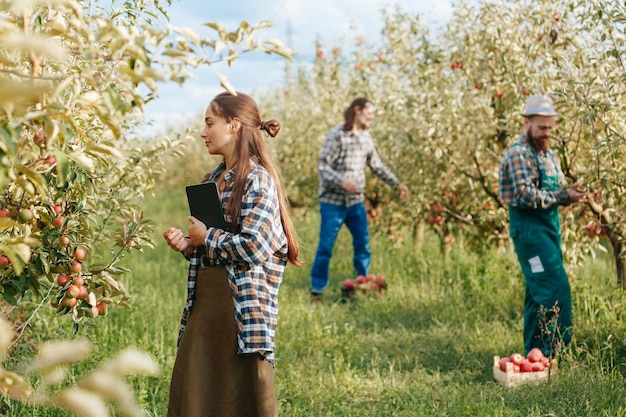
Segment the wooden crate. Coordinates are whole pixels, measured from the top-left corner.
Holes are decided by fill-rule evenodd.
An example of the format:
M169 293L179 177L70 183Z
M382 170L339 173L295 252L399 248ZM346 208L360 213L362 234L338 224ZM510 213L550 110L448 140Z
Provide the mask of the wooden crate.
M494 356L493 373L495 379L501 384L507 387L515 387L530 383L535 383L535 384L547 381L554 377L557 371L557 364L556 360L552 360L550 364L551 366L543 371L529 372L514 372L513 367L513 363L510 362L506 364L506 371L502 371L499 366L500 356Z

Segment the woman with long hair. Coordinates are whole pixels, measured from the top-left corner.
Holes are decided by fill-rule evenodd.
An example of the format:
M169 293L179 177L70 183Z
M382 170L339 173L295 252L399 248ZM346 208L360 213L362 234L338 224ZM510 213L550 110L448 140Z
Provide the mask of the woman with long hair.
M274 138L280 129L278 120L262 121L254 99L243 93L232 94L224 92L215 97L206 109L202 138L210 154L223 156L223 161L209 174L208 180L217 184L228 230L208 226L191 216L187 237L177 228L168 228L164 233L165 239L174 250L182 252L190 262L188 277L188 295L181 322L176 359L172 375L167 417L192 417L227 416L274 417L278 416L276 395L274 389L274 344L278 313L278 293L285 267L288 262L300 267L298 239L290 216L288 203L278 170L268 153L261 131Z

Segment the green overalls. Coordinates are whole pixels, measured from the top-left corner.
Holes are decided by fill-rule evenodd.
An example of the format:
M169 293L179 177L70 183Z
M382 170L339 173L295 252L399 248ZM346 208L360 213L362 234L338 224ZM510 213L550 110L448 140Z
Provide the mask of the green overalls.
M558 204L545 209L528 209L509 206L510 226L510 233L526 282L525 288L524 321L524 346L526 355L533 347L538 347L547 356L553 356L559 343L567 344L572 338L572 316L570 284L562 261L559 210ZM556 191L560 189L557 169L552 170L557 174L551 176L547 175L544 166L533 151L535 161L540 171L538 188L548 191ZM557 167L555 158L551 156L549 160Z

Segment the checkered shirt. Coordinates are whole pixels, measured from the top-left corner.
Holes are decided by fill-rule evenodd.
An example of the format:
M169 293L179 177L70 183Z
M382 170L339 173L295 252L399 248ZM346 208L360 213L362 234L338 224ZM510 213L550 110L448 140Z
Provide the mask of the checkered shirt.
M178 342L179 344L193 306L196 277L203 257L211 265L225 265L234 302L234 314L238 329L238 354L258 352L273 364L274 358L274 344L278 315L278 293L287 261L288 245L280 217L279 201L276 187L270 174L263 168L253 163L254 167L246 179L246 183L241 212L238 221L239 232L235 233L217 228L208 228L206 239L206 247L197 248L193 254L185 256L190 262L188 276L188 295L181 322ZM224 210L226 223L230 226L231 218L228 212L228 205L232 192L234 172L230 170L224 174L225 188L220 197ZM210 176L209 181L214 181L225 168L225 164L221 163Z
M554 152L550 148L546 151L537 151L533 149L528 141L527 136L523 134L507 151L500 162L499 171L499 194L503 201L511 206L519 208L542 209L557 205L564 205L568 203L568 190L548 191L541 189L541 173L536 161L540 163L547 175L560 177L563 185L564 177Z
M373 173L386 183L392 186L400 184L399 180L381 160L375 148L374 142L369 132L362 129L358 134L345 130L343 125L338 125L330 130L323 146L318 162L318 169L320 180L318 192L320 202L349 207L356 204L364 202L364 191L366 182L365 175L365 167L369 166ZM357 185L357 194L349 194L342 186L343 179L353 179Z

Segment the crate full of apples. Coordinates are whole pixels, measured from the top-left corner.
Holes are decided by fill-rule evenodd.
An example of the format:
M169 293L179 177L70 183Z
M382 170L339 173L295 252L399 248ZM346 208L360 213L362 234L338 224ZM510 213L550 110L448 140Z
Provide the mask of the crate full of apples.
M495 379L504 386L511 387L519 386L528 383L539 383L547 380L556 373L556 360L545 357L540 349L535 348L530 351L526 357L519 353L515 353L507 357L494 356L493 374Z
M352 299L357 292L380 294L387 286L384 275L369 274L368 276L359 275L354 279L348 279L344 280L341 287L342 293L342 297L345 299Z

